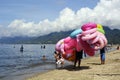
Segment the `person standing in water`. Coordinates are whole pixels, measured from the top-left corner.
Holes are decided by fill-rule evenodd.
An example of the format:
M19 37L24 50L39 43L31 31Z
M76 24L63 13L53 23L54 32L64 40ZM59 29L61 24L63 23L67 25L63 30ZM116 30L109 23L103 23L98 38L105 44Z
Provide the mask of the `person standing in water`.
M21 45L20 52L23 52L24 47L22 46L24 45Z

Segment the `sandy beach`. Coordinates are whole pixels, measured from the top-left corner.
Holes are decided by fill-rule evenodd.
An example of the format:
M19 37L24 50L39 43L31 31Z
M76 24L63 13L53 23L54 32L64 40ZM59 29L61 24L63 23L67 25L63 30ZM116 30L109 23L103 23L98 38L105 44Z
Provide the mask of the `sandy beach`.
M120 50L115 50L117 51L111 51L113 52L106 53L106 63L103 65L100 64L100 59L99 55L97 56L91 57L87 59L83 59L81 64L81 68L73 69L73 65L66 66L62 69L56 69L48 72L36 74L33 76L25 79L28 80L120 80Z

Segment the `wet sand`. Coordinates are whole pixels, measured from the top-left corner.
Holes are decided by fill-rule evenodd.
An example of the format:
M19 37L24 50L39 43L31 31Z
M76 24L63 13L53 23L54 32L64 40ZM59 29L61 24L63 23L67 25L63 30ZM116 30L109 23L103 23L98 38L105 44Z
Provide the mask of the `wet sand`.
M73 69L73 65L66 66L62 69L56 69L48 72L36 74L33 76L25 79L28 80L120 80L120 50L115 50L117 51L111 51L113 52L106 53L106 63L103 65L100 64L100 59L99 55L97 56L91 57L87 59L83 59L81 65L81 67L79 68Z

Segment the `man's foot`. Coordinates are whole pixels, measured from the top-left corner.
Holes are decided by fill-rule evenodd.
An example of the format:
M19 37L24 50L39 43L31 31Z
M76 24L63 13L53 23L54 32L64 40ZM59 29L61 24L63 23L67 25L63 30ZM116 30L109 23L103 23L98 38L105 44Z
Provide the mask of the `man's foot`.
M80 68L80 65L77 67Z
M101 61L101 64L105 64L105 61Z
M77 67L74 65L73 68L74 69Z

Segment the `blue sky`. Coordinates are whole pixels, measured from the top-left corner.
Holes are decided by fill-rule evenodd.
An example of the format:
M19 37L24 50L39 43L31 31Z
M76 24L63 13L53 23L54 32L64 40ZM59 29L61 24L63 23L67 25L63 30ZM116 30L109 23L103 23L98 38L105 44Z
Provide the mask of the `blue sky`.
M55 18L59 16L59 12L65 8L68 7L75 11L79 10L80 8L85 7L94 8L99 0L74 0L76 1L72 0L0 0L0 20L1 18L0 24L7 24L11 22L12 20L17 19L24 19L28 21L33 21L38 22L38 21L46 19L46 18L50 20L54 20Z
M81 25L88 22L93 22L110 27L112 29L116 29L114 28L120 29L120 14L120 4L119 6L120 0L0 0L0 37L5 37L24 36L30 36L28 37L35 36L39 36L48 34L52 32L56 32L72 30L74 29L81 28Z

